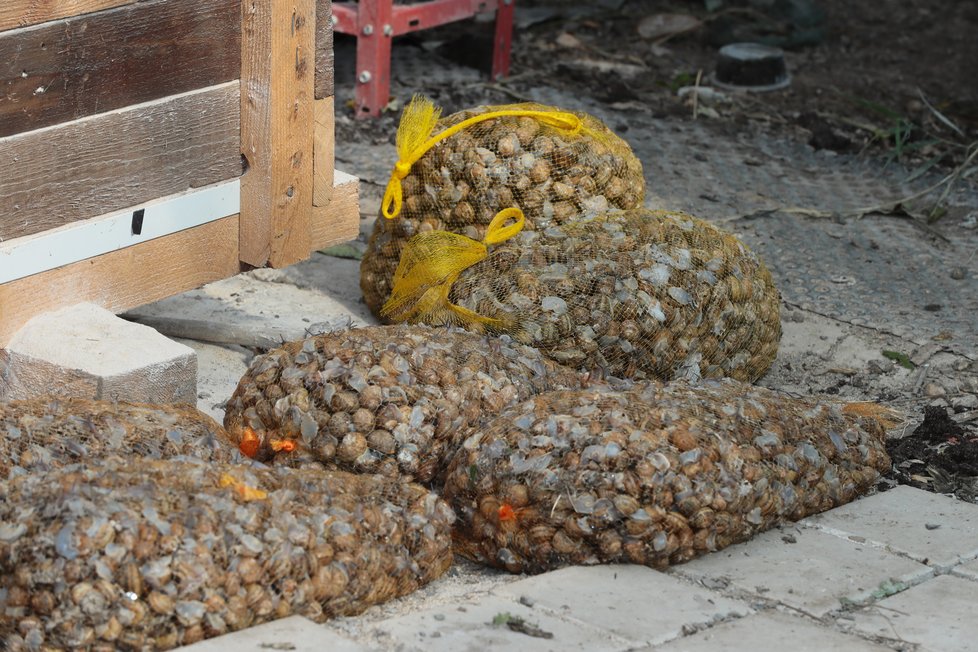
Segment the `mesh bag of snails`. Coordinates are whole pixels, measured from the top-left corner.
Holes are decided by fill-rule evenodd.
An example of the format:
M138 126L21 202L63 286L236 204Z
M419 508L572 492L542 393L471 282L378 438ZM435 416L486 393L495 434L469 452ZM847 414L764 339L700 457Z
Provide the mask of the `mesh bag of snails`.
M525 212L527 231L586 218L613 208L633 208L641 205L645 188L642 166L628 144L592 115L536 104L520 104L477 107L439 119L440 111L429 101L417 95L404 111L397 134L398 160L391 175L382 208L361 264L361 287L366 303L375 314L387 298L402 249L409 238L418 233L445 230L481 240L496 213L516 206Z
M264 462L294 466L312 463L359 472L374 472L427 482L440 476L467 428L517 402L547 389L580 388L581 380L576 373L545 358L539 351L498 338L489 338L460 330L401 325L361 328L288 343L254 359L226 407L225 425L230 436L246 454Z
M504 333L573 368L619 378L730 377L746 381L758 379L773 363L780 339L779 294L765 265L735 237L706 222L682 213L641 209L607 213L590 220L551 226L542 231L527 231L518 209L503 211L494 219L483 242L441 230L417 235L408 242L395 274L393 292L381 310L385 318L398 322L458 325L477 332Z
M891 413L876 404L836 404L808 398L794 398L729 379L693 385L685 381L641 385L630 391L588 390L544 393L509 409L467 439L449 466L443 494L456 510L455 551L473 560L515 572L540 572L566 565L620 562L665 567L746 539L784 520L795 520L847 502L872 488L879 474L890 467L883 440Z
M125 460L115 457L96 465L72 465L44 473L24 475L0 484L4 499L0 503L0 637L11 650L65 649L118 650L168 649L296 613L317 620L360 613L370 606L413 591L444 573L451 563L451 526L454 516L445 502L424 488L371 475L227 465L191 460Z
M188 405L155 405L67 398L45 397L31 400L0 402L0 481L15 475L61 467L69 464L97 461L108 455L134 456L159 459L186 456L214 462L237 462L246 461L223 428L209 416Z

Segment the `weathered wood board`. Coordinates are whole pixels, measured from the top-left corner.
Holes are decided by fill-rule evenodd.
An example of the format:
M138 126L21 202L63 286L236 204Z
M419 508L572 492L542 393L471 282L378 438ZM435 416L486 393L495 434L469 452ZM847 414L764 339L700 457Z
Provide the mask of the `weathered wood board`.
M149 0L105 11L72 17L42 25L0 33L0 137L43 127L239 78L240 70L240 0Z
M5 240L50 229L160 197L241 175L239 115L240 91L238 82L229 83L41 130L0 139L0 237Z
M24 27L67 17L79 15L133 3L138 0L4 0L0 7L0 30L6 30L19 27Z
M4 346L16 331L34 315L80 302L91 301L117 313L236 274L241 270L238 253L239 218L235 215L98 256L0 285L0 349ZM311 248L319 249L355 238L359 230L358 179L337 170L332 200L328 206L314 209Z
M240 271L237 252L238 217L230 216L207 224L5 284L0 285L0 348L4 345L19 328L34 315L80 302L92 302L116 313L236 274Z
M355 238L359 231L359 181L334 169L333 39L330 0L247 0L0 0L0 241L12 247L58 235L50 230L86 220L62 233L120 220L120 211L158 200L164 203L188 190L240 177L240 214L169 227L116 249L63 257L56 268L40 264L0 285L0 348L32 315L86 300L118 312L233 275L250 266L284 266L307 258L312 251ZM216 216L239 210L236 204Z
M334 96L334 59L332 13L332 0L316 0L316 23L315 96L317 100Z
M314 115L315 126L314 131L314 177L313 200L314 206L324 206L330 202L334 181L335 141L334 108L334 97L328 97L315 100Z
M359 193L359 179L337 169L334 173L334 182L330 201L324 206L313 207L312 237L312 249L316 250L356 239L359 234L360 224Z
M315 0L295 0L291 2L245 3L242 20L241 121L241 150L249 167L242 179L241 212L241 260L253 266L284 266L307 258L310 250L313 173L313 157L315 50Z

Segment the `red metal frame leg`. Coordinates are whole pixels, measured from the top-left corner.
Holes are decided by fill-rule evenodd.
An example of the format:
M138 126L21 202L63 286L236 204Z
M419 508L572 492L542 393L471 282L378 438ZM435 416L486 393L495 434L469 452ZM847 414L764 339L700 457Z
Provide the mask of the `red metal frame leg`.
M377 117L388 103L390 96L390 77L391 61L393 0L359 0L357 12L357 67L356 118Z
M513 25L513 19L515 0L499 0L499 6L497 10L491 74L491 78L495 80L508 75L510 67L510 59Z

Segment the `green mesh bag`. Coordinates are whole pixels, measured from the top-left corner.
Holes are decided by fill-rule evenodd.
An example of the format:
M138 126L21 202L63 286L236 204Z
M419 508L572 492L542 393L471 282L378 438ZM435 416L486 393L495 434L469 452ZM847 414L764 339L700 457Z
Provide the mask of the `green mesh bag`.
M361 287L366 303L376 314L391 292L393 276L406 241L415 234L443 230L482 240L492 219L503 209L518 208L525 214L527 231L590 217L612 208L634 208L641 205L644 194L644 179L641 164L626 143L592 115L536 104L520 104L479 107L439 119L440 112L429 101L416 97L404 112L397 136L399 157L386 192L382 209L361 264Z
M733 235L684 213L639 209L615 212L535 231L521 230L518 211L499 213L481 243L462 235L439 231L415 235L406 246L394 278L394 288L381 313L388 319L399 322L458 325L477 332L506 333L517 341L537 348L555 360L589 373L622 378L729 377L751 382L761 376L774 361L781 335L779 294L765 265Z

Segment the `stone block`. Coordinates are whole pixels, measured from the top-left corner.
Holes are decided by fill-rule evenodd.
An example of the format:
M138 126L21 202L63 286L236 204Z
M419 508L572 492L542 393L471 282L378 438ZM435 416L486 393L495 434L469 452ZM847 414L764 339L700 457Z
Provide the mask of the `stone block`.
M196 390L197 358L193 349L168 339L151 328L129 322L94 304L80 304L36 316L23 326L0 353L0 399L20 399L47 395L154 403L197 402Z

